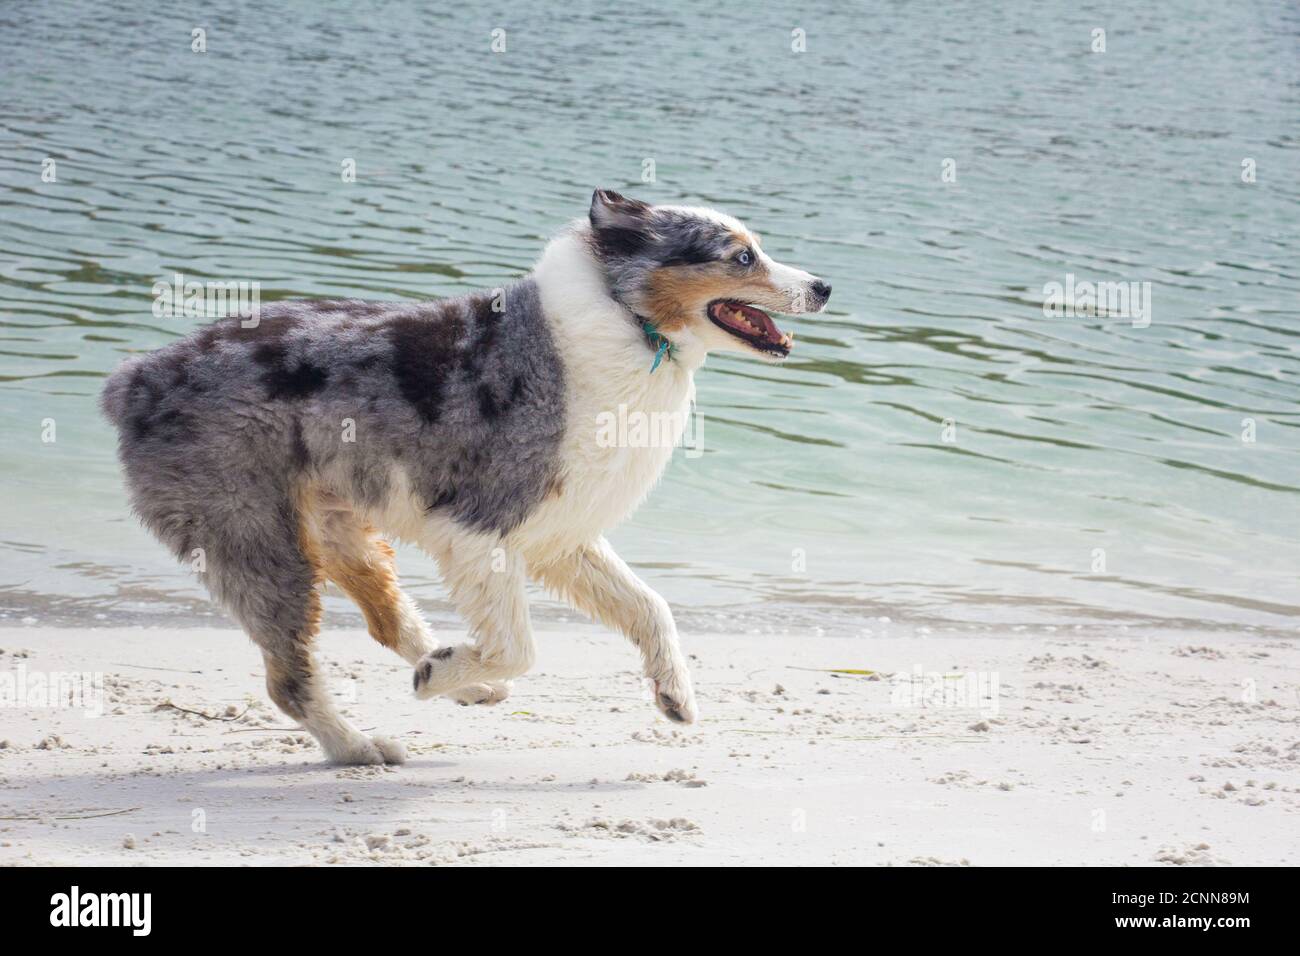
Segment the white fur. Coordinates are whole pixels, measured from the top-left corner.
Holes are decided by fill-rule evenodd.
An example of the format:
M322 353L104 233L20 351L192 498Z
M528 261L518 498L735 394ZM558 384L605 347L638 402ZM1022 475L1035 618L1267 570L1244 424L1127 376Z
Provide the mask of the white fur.
M791 307L788 311L794 314L806 312L811 286L816 277L807 272L775 261L760 249L756 249L760 262L764 265L773 284L790 297Z
M647 496L671 458L673 447L602 447L597 440L601 413L616 413L622 404L631 412L670 414L676 425L673 441L679 440L695 397L693 374L705 361L706 347L692 334L674 337L674 355L651 373L653 354L642 331L625 310L608 296L601 272L588 251L579 226L549 243L534 272L543 306L566 369L566 429L561 451L563 490L559 496L544 501L511 541L533 561L563 554L592 541L625 519Z

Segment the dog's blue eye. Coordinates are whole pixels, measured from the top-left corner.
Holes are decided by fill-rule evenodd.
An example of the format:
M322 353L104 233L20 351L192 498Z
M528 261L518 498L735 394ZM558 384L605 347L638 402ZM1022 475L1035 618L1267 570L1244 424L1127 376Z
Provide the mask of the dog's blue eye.
M742 250L736 257L736 261L741 265L746 267L750 265L752 260L751 253L747 250Z

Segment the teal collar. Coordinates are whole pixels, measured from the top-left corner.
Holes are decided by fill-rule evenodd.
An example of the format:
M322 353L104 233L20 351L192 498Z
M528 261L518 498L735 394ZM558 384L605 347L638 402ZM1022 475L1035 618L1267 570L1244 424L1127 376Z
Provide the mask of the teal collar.
M659 332L655 326L647 320L641 319L641 328L651 348L655 350L655 356L650 370L651 374L657 369L666 355L671 362L675 348L669 340Z

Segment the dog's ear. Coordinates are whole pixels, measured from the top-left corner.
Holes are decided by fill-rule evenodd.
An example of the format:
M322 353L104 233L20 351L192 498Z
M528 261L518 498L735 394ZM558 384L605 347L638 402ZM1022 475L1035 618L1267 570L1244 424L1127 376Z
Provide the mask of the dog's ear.
M648 204L625 197L614 191L597 189L593 195L589 214L596 248L601 256L607 260L633 256L648 245L653 238L650 227L652 209Z
M628 198L612 190L596 189L593 194L589 215L593 229L597 230L611 228L637 228L642 225L652 209L649 205L638 200Z

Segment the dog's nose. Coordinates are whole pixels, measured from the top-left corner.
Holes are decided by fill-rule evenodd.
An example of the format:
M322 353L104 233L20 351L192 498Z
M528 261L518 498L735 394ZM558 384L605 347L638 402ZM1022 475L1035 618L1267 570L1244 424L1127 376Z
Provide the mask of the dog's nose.
M816 280L812 285L812 292L824 302L828 300L831 294L832 289L831 285L821 280Z

